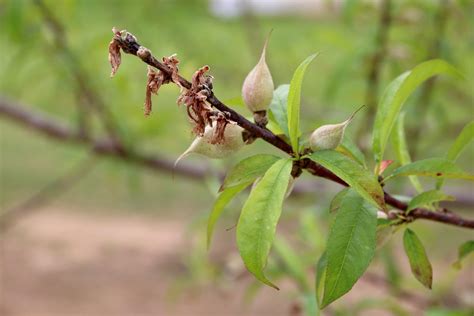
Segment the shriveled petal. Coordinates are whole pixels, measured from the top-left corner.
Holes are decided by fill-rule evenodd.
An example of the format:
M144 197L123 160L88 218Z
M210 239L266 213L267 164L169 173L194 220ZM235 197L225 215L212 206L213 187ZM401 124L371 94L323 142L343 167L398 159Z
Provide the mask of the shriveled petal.
M119 42L114 38L113 38L111 42L109 44L108 51L109 49L109 54L108 56L109 62L112 68L110 77L113 77L116 73L121 63L121 54Z

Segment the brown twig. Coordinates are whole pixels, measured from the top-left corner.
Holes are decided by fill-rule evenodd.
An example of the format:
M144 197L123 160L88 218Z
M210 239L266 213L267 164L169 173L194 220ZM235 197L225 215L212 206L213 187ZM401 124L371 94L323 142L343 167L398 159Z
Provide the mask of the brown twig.
M267 129L251 122L235 111L224 104L213 94L213 93L206 99L212 106L221 111L229 113L229 118L233 121L256 137L262 139L290 155L295 156L290 145ZM158 60L144 47L137 42L136 37L130 34L130 36L120 37L115 37L124 52L139 57L145 63L158 69L170 77L172 74L172 70ZM425 209L420 208L411 211L410 215L412 220L420 218L427 219L457 226L474 229L474 220L465 219L452 213L448 214L430 211ZM300 160L301 167L305 169L310 173L316 176L328 179L346 186L346 183L332 172L308 158ZM409 208L407 204L398 200L389 194L385 192L385 202L390 205L403 211ZM191 83L178 74L178 80L181 86L187 89L191 89ZM140 48L149 53L143 54L136 54Z

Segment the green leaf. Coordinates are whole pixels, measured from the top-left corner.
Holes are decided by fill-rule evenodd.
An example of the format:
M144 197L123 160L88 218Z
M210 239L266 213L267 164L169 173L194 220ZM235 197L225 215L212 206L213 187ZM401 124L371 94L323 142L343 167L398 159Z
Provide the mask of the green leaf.
M427 288L431 289L432 285L432 267L430 262L427 256L424 248L421 242L414 232L410 229L406 229L404 233L403 240L405 251L409 260L411 270L417 280Z
M474 240L469 240L461 245L459 248L458 253L458 260L453 264L456 268L460 269L462 266L461 264L462 260L472 252L474 252Z
M339 147L341 149L345 152L349 154L352 158L358 162L363 166L366 167L366 160L364 155L357 145L345 134Z
M313 160L331 171L353 188L363 197L375 205L381 208L385 208L384 196L383 191L375 176L366 169L356 162L343 154L332 150L321 150L313 153L310 157Z
M397 121L396 131L393 135L393 144L399 161L401 165L405 165L411 163L411 158L409 154L408 149L406 142L406 139L404 127L404 122L405 112L401 112L399 117ZM424 191L422 186L419 180L416 176L409 176L409 179L416 191L419 193Z
M298 138L301 133L299 128L300 114L300 106L301 90L303 78L306 70L309 65L312 61L318 54L317 53L310 56L303 61L298 67L294 73L290 85L288 96L287 110L288 116L288 125L289 135L292 147L294 152L298 157L299 145Z
M391 82L385 90L381 98L374 123L373 138L373 150L377 166L383 160L383 156L389 136L401 109L407 99L420 84L432 76L443 73L459 77L463 76L452 66L443 60L435 59L420 64L411 70L404 73Z
M362 275L370 263L374 255L376 246L377 212L377 208L370 204L355 191L351 189L345 196L340 208L337 213L329 233L327 245L327 266L322 304L322 308L326 306L348 292Z
M270 111L269 116L274 119L285 135L289 136L288 125L288 119L287 108L288 96L290 85L288 84L282 84L278 88L274 90L273 97L272 101L270 105Z
M277 289L279 288L268 280L265 276L263 271L266 265L267 260L273 241L278 221L281 214L283 201L287 189L293 162L289 159L281 159L272 165L265 174L252 191L242 210L237 227L237 245L241 256L248 270L259 280L264 283Z
M321 256L318 261L316 268L315 285L315 293L316 299L318 303L318 306L321 306L322 297L324 292L324 285L326 273L327 261L327 254L325 250Z
M461 153L474 138L474 121L472 121L466 125L458 136L455 141L450 148L446 156L446 158L454 162L455 162ZM436 186L437 190L441 188L443 184L443 180L441 179L437 182Z
M253 182L251 181L239 184L235 186L230 187L221 192L214 203L214 205L208 219L207 230L207 247L209 250L211 242L214 229L215 225L217 221L220 217L224 209L227 205L237 194L243 190Z
M444 201L453 201L454 197L447 195L441 191L437 190L431 190L429 191L423 192L416 196L410 201L406 212L408 213L412 210L421 206L428 205L435 202Z
M384 181L387 181L392 178L399 176L407 176L414 175L430 177L459 179L474 180L474 176L465 172L451 161L443 158L430 158L428 159L420 160L400 167L394 170L390 176L386 177Z
M296 283L301 291L305 292L309 290L309 286L308 282L304 264L301 259L293 250L286 240L282 238L276 238L274 242L274 248L275 252L280 258L284 265L287 272Z
M263 175L268 169L268 168L281 158L273 155L265 154L258 154L253 156L243 159L228 172L220 189L220 191L225 190L226 188L238 185L249 182L252 182Z
M330 213L337 211L340 207L344 197L347 193L349 190L349 188L344 188L334 196L334 197L331 201L329 209Z

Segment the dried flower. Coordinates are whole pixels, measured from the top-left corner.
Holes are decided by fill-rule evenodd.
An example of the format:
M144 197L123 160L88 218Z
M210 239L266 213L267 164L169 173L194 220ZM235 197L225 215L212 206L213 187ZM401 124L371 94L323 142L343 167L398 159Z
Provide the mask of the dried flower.
M182 91L177 101L178 105L185 104L187 108L187 112L190 119L193 122L194 126L193 130L196 135L201 136L204 134L206 127L211 125L212 106L207 103L207 98L211 95L212 83L212 76L205 75L208 70L209 72L209 66L204 66L195 72L192 77L192 84L190 89L186 89L182 88Z
M110 77L113 77L117 71L121 63L121 58L120 45L116 37L120 37L122 32L118 30L114 27L112 30L114 34L114 36L109 44L108 48L109 52L108 58L112 68L111 72Z

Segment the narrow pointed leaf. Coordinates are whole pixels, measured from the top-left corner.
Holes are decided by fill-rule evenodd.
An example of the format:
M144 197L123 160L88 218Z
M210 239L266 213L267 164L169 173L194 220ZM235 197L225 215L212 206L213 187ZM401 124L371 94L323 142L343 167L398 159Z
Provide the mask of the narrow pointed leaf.
M474 240L469 240L461 245L459 248L458 253L458 260L453 264L456 268L460 269L462 266L461 264L463 259L468 256L471 252L474 252Z
M264 283L277 289L279 288L267 279L263 271L266 265L268 256L273 242L277 224L281 214L283 201L290 177L293 162L289 159L281 159L271 166L253 190L244 205L241 213L237 227L237 245L241 256L248 270L259 280Z
M302 83L305 72L307 68L312 61L318 54L313 54L304 60L298 67L294 73L290 85L288 96L287 110L288 116L288 125L289 135L292 147L294 152L298 154L299 147L299 143L298 139L300 134L299 122L300 120L300 103Z
M252 183L251 180L250 182L239 184L235 186L230 187L221 192L214 203L213 208L209 216L207 226L207 247L209 250L215 225L217 221L220 217L224 209L228 204L237 194L243 190Z
M279 157L273 155L263 154L259 154L243 159L228 172L220 189L221 191L226 189L226 188L242 184L243 183L252 182L263 175L276 161L280 159Z
M331 171L347 183L363 197L370 202L381 208L385 208L384 196L383 191L376 177L366 169L358 163L341 153L331 150L321 150L313 153L310 157L312 160L320 164Z
M278 88L274 90L273 97L272 101L270 105L270 115L282 130L286 136L289 136L288 125L288 119L287 108L288 96L290 85L288 84L282 84Z
M474 121L472 121L466 125L458 136L455 141L450 148L446 156L446 158L454 162L456 161L459 156L469 143L471 143L474 138ZM437 189L441 188L443 184L443 179L439 179L436 185Z
M406 141L404 126L404 120L405 114L403 111L398 118L395 132L393 135L393 143L397 157L401 165L405 165L411 163L411 158L408 151L408 147ZM424 191L422 186L419 180L416 176L409 176L409 179L416 191L419 193Z
M411 70L404 73L391 82L385 90L379 103L376 116L374 123L373 136L373 149L376 163L379 164L383 159L383 155L391 132L400 111L406 100L419 85L431 77L438 74L448 74L453 76L462 77L462 75L452 66L443 60L435 59L420 64Z
M425 250L421 242L415 233L411 229L406 229L404 233L403 240L405 251L409 260L411 270L417 280L427 288L431 289L432 285L432 267Z
M407 176L414 175L430 177L443 178L463 179L470 180L474 180L474 176L465 172L451 161L443 158L428 158L430 159L421 160L414 162L398 168L393 171L392 174L386 177L384 181L387 181L392 178L400 176Z
M419 207L426 205L430 205L432 203L442 201L453 201L454 197L447 195L441 191L437 190L431 190L429 191L423 192L416 196L410 201L406 212L408 213L412 210Z
M377 208L370 204L355 191L351 189L345 196L331 227L328 238L327 247L327 265L324 286L324 294L322 302L322 308L334 301L349 291L366 270L374 255L376 246L377 212Z

